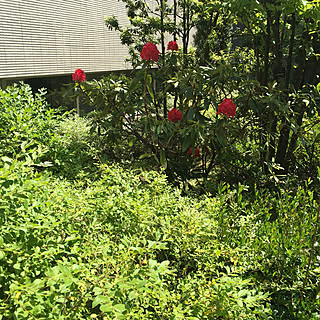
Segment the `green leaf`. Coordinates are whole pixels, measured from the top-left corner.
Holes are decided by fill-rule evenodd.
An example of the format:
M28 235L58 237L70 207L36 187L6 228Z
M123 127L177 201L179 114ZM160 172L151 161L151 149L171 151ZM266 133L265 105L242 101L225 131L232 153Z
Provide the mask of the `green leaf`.
M320 82L319 82L316 87L318 92L320 93Z
M320 267L316 268L312 271L315 273L320 273Z
M153 101L154 99L154 95L152 85L152 76L149 74L148 74L146 79L146 83L147 89L152 99Z
M186 136L183 141L182 148L182 152L188 151L187 150L190 146L191 145L191 141L190 136Z
M219 143L223 146L225 146L227 143L227 134L226 130L223 126L219 126L221 127L217 128L216 132L216 136Z
M103 312L113 312L113 310L114 310L112 305L108 304L105 304L100 306L100 310Z
M142 154L139 158L139 160L146 159L144 158L150 157L154 154L150 153L144 153L146 154Z
M144 77L144 71L143 73L141 69L140 72L138 72L136 77L132 80L131 84L128 90L129 92L133 92L137 87L139 83Z
M126 309L124 304L117 304L113 306L115 311L117 311L119 313L123 313L127 310Z
M160 123L157 128L157 135L161 135L160 134L163 129L163 123Z
M204 107L207 111L208 110L210 105L210 102L207 96L204 100Z
M160 162L161 166L165 169L167 168L167 161L165 153L165 150L162 149L160 152Z
M212 95L211 98L210 98L216 109L217 112L218 110L218 104L216 100Z
M13 161L12 159L6 156L2 156L1 159L3 162L10 163Z
M145 287L148 282L147 280L138 280L136 283L135 289L140 289Z
M315 138L314 142L312 143L316 143L320 141L320 133L318 133Z
M149 266L152 270L157 264L157 261L153 259L149 259Z
M194 110L193 108L189 110L187 114L187 120L192 120L194 116L195 112L195 108Z

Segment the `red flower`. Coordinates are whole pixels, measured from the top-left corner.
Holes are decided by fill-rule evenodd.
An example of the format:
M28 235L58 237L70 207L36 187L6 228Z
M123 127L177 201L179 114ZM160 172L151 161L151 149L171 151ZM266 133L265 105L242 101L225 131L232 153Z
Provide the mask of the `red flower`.
M234 117L236 112L236 106L231 99L224 99L223 101L218 107L217 115L220 113L227 115L228 119L231 115L231 117Z
M194 152L194 156L200 158L200 152L198 148L196 147ZM193 148L190 148L187 153L189 155L193 156L192 149Z
M169 110L167 117L168 115L168 120L174 122L176 122L182 119L182 115L180 111L175 108L173 108L170 112Z
M82 71L84 70L78 69L77 69L72 76L73 81L77 81L82 82L86 80L86 76L84 72Z
M140 54L142 59L145 60L152 60L156 62L158 61L159 55L159 50L158 50L156 45L150 42L146 43L148 44L145 44Z
M178 51L178 43L177 45L176 41L170 41L168 44L167 50Z

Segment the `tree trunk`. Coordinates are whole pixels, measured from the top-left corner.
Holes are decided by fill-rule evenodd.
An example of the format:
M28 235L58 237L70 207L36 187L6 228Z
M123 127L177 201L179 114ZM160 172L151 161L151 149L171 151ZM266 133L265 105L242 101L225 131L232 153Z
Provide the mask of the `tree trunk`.
M273 76L276 81L280 83L283 78L284 74L284 69L282 65L282 58L283 60L282 52L280 34L280 15L281 15L280 11L274 12L274 20L272 26L273 35L274 39L274 51L275 57L273 65ZM286 119L282 116L281 123L280 136L278 141L276 157L275 162L285 169L286 152L288 147L290 129L289 124ZM288 102L284 99L282 103L285 104Z
M296 16L294 12L292 15L291 32L289 48L289 52L287 62L286 78L285 82L285 86L288 91L289 88L290 78L291 74L292 64L292 60L294 44L295 31L296 23Z
M164 30L164 9L165 11L164 4L164 0L160 0L161 12L161 44L162 56L162 60L163 68L165 65L165 49ZM163 109L164 117L166 117L167 113L167 102L166 95L164 95L163 100ZM163 83L161 84L162 88L162 90L163 92L165 88L165 84Z
M291 138L290 143L288 150L287 168L285 169L289 169L289 165L291 167L293 167L295 163L294 151L296 147L298 138L298 132L294 132L296 133L293 133ZM297 119L297 122L298 128L301 127L303 119L304 114L307 106L303 105Z
M177 39L177 0L174 0L174 13L173 11L174 17L174 29L173 36L175 42Z
M265 39L265 43L264 62L264 70L262 80L263 78L263 85L266 86L268 85L269 77L269 55L270 51L271 33L271 14L270 10L266 7L267 17L267 21Z
M186 54L187 52L187 42L186 35L187 23L186 18L187 20L186 9L186 3L184 0L183 5L183 37L182 35L183 41L183 53Z

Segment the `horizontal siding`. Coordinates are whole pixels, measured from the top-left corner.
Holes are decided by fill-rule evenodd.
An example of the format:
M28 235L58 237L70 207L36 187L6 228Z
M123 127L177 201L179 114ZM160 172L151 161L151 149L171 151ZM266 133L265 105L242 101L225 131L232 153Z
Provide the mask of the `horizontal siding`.
M73 73L75 69L82 68L86 73L130 69L130 64L125 63L125 58L128 54L126 47L121 45L118 33L107 29L104 23L104 17L114 15L118 17L121 24L125 26L128 22L123 2L115 0L11 0L0 0L0 78L18 78L68 74Z

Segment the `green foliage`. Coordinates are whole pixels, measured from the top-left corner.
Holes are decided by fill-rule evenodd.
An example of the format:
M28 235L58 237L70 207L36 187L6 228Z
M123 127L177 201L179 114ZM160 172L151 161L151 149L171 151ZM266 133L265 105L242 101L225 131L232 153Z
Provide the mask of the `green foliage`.
M56 112L49 108L45 100L45 96L46 92L43 90L33 96L30 86L21 83L0 91L0 154L10 157L16 157L19 159L25 159L33 153L29 150L34 150L35 154L43 154L48 152L48 147L52 138L52 132L56 125L55 121L59 118ZM40 159L38 165L41 166Z
M221 89L226 81L222 80L221 69L214 67L203 67L198 64L198 59L192 54L187 55L177 52L168 52L165 56L165 63L155 72L149 62L140 63L132 79L121 76L118 80L113 77L104 78L98 81L82 83L83 98L96 109L89 115L93 124L92 131L98 135L105 151L114 159L119 162L126 160L135 161L148 158L152 165L165 168L169 180L174 182L185 181L191 178L206 178L215 165L221 164L224 160L221 154L227 150L233 133L240 129L238 123L232 124L233 120L216 115L219 103L229 94ZM177 108L182 116L181 120L175 122L168 120L168 111ZM187 153L191 149L194 153L196 147L200 152L200 157L195 157ZM162 104L166 101L166 107Z
M3 319L86 319L90 318L123 319L265 319L272 313L274 319L291 319L297 312L303 320L320 314L319 306L314 302L319 292L318 258L313 254L306 288L302 290L316 219L317 206L311 193L301 187L294 195L284 191L278 196L256 192L253 202L245 199L245 189L242 185L234 191L222 186L219 198L198 198L181 197L178 191L168 186L165 178L157 173L139 171L131 172L116 166L103 166L100 180L84 180L72 183L33 172L25 163L3 159L0 175L0 227L1 284L0 308ZM303 295L303 305L299 305L299 296Z
M102 178L95 182L87 180L73 185L67 182L32 173L22 162L5 163L1 169L1 224L1 295L0 309L4 319L31 319L85 319L92 317L139 319L173 318L180 319L212 319L213 312L236 319L240 315L245 319L251 319L258 309L264 313L260 306L254 311L259 304L267 299L267 295L252 285L239 268L227 268L226 273L216 262L215 254L219 248L216 236L218 227L213 217L219 205L218 201L206 199L197 201L181 197L177 191L167 187L165 178L153 172L139 172L135 174L116 167L104 167Z
M246 1L229 1L211 0L201 7L197 24L196 43L198 55L209 58L210 63L222 69L220 74L227 75L223 89L233 93L237 98L239 109L244 117L246 133L242 133L247 139L238 139L237 144L242 154L256 144L256 150L258 154L250 165L256 167L250 174L255 174L259 171L268 176L294 174L303 179L313 176L319 163L317 155L309 144L309 134L304 124L317 122L317 114L309 111L317 109L319 96L313 86L318 84L319 30L319 1ZM250 53L250 59L247 60L238 53ZM209 64L203 57L202 64ZM248 131L250 137L248 142L247 135ZM310 157L313 162L311 166Z
M124 159L134 162L141 158L148 159L150 165L164 167L170 181L187 181L196 178L203 188L209 178L216 179L211 173L215 170L220 178L234 185L239 182L252 185L256 183L271 186L287 180L288 175L293 175L302 181L314 175L320 163L317 151L318 106L319 94L315 87L319 39L318 27L319 21L319 4L315 1L279 1L275 3L268 1L225 1L221 0L199 1L174 1L171 5L162 0L154 7L150 7L145 2L124 0L131 25L126 29L120 26L115 16L106 20L108 27L120 31L123 43L133 45L131 54L136 70L132 80L84 84L84 92L89 98L87 102L100 111L94 115L95 126L107 139L108 152L115 160ZM222 121L214 116L218 105L225 98L233 98L238 106L236 121ZM139 53L147 40L160 44L161 55L157 64L141 63ZM163 33L168 31L181 46L179 53L167 53ZM183 112L183 121L174 124L164 121L173 106ZM188 47L189 31L195 24L198 28L195 36L196 52ZM186 157L186 151L200 149L201 160Z
M253 193L251 189L240 184L235 189L223 183L219 184L217 197L181 196L181 192L168 184L165 176L154 171L126 170L117 165L93 165L90 171L84 166L95 163L95 142L91 142L90 123L86 119L77 117L55 120L54 130L49 133L48 148L52 149L51 154L39 154L37 149L25 149L24 157L14 151L11 156L1 155L0 163L0 319L164 319L280 319L311 319L319 316L319 261L317 253L319 241L319 211L314 194L310 189L311 179L302 187L289 190L281 189L273 193L258 189ZM39 171L36 165L41 156L58 156L52 159L53 167ZM84 174L75 174L73 167L78 164ZM59 171L56 163L63 160ZM67 176L69 180L62 179L61 175Z
M52 141L51 150L52 163L54 164L51 169L56 174L71 179L91 174L97 171L103 157L101 150L99 150L99 138L93 133L91 131L92 124L88 119L79 117L78 115L67 114L61 120L53 132L54 140Z
M8 158L26 162L31 167L39 171L49 168L54 173L71 179L84 174L84 171L88 171L93 172L97 170L96 166L101 160L101 153L96 150L99 148L99 141L94 134L90 134L91 123L84 118L75 117L68 113L60 114L59 109L53 110L47 103L45 97L46 92L44 90L34 95L31 90L30 86L21 83L0 91L0 155Z
M165 40L165 35L175 40L180 39L179 43L181 43L183 48L183 52L187 54L192 37L192 29L195 25L197 18L199 9L203 6L198 0L178 1L180 0L170 2L162 0L155 2L125 0L121 0L125 5L127 10L127 14L130 24L125 26L121 26L116 16L106 17L105 22L109 29L119 31L121 42L129 47L130 61L134 64L139 63L139 54L144 44L149 41L160 45L162 55L164 55L166 47Z
M176 1L176 9L161 0L157 17L152 17L144 1L126 1L132 27L122 31L115 18L108 19L110 27L121 30L122 40L135 45L151 38L150 32L158 31L163 54L158 63L137 61L133 77L110 76L103 79L78 83L76 87L84 102L95 109L87 118L52 112L45 101L44 93L32 94L29 86L19 85L0 92L1 111L0 120L0 319L209 319L315 319L320 317L319 224L320 219L319 194L319 87L299 78L307 61L317 56L319 4L314 1L209 1ZM187 50L187 35L192 24L205 25L202 19L213 23L199 38L202 42L207 34L209 43L203 42L206 52ZM170 31L175 36L182 32L183 49L177 52L165 53L163 31ZM234 119L216 115L219 102L230 97L237 103L237 113ZM125 169L118 165L105 164L106 158L126 165L133 160L150 169ZM189 192L186 186L195 185L196 178L202 181L202 196ZM176 107L183 117L176 122L168 120L168 111ZM170 14L177 9L182 13L182 22L170 21ZM168 184L168 180L175 183L184 182L184 192ZM231 42L240 38L243 48L233 50ZM229 27L232 22L238 23L232 39ZM162 167L167 176L150 170L151 165L158 169ZM203 66L205 56L212 60ZM195 155L196 147L200 150L200 158Z

